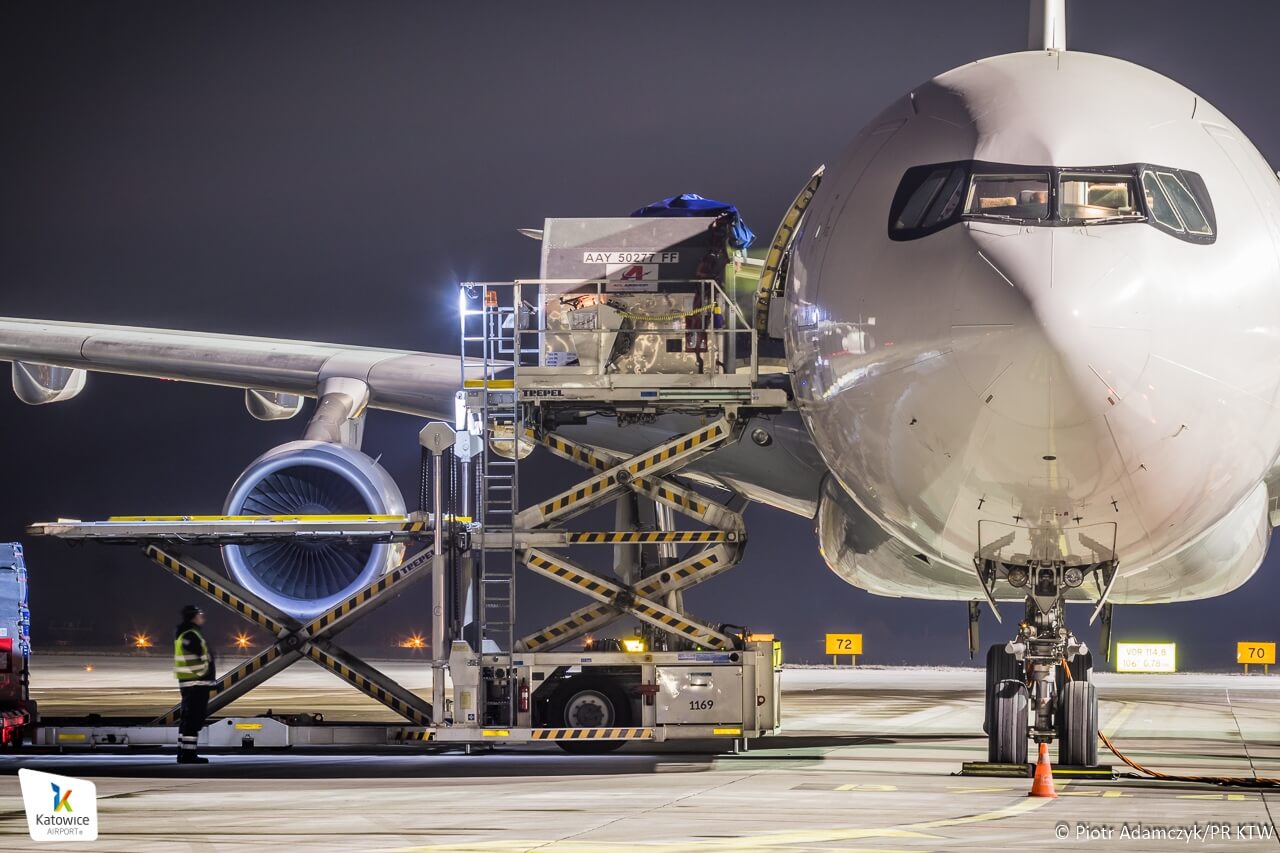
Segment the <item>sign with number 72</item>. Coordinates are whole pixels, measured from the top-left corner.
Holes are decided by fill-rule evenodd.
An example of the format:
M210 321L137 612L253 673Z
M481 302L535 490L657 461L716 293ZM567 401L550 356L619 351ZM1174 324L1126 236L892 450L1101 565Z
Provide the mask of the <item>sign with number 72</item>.
M829 633L825 635L826 641L826 655L862 655L862 634L849 634Z

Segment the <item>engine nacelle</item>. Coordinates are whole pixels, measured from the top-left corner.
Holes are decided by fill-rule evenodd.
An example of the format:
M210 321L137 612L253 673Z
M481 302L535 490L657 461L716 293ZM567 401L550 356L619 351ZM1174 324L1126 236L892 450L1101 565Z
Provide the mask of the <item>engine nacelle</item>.
M255 460L232 487L223 512L228 515L402 515L405 511L404 497L388 473L370 457L352 448L325 442L300 440L277 447ZM400 562L404 546L381 543L353 544L313 540L277 541L223 547L224 560L231 575L242 586L297 618L309 619L331 608Z

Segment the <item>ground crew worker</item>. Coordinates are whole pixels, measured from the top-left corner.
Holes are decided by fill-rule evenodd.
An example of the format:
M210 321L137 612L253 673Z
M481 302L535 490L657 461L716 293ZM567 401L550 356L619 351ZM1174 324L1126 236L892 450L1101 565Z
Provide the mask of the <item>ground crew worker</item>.
M179 764L204 764L208 760L197 755L197 740L205 721L210 692L215 683L215 669L213 651L206 641L201 630L205 617L201 607L187 604L182 611L182 622L177 626L174 644L174 667L181 694L181 711L179 729L179 747L177 760Z

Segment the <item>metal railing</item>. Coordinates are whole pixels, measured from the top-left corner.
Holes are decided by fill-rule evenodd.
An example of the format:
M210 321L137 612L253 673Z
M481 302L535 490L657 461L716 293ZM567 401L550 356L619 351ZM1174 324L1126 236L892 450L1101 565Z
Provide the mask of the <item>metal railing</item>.
M752 385L759 379L758 334L739 306L714 279L643 281L644 290L628 288L629 283L610 279L524 279L507 282L468 282L461 284L459 308L462 326L463 380L491 380L508 371L514 381L522 368L556 368L568 374L605 375L615 371L617 358L603 347L621 337L632 345L644 339L657 341L662 353L693 355L692 369L675 367L672 359L659 359L654 369L629 372L737 375L746 372ZM686 303L686 307L657 312L639 307L644 302L654 303L664 299ZM594 347L594 355L585 359L581 350ZM717 356L707 361L696 357L703 353ZM670 341L681 342L678 348L668 351Z

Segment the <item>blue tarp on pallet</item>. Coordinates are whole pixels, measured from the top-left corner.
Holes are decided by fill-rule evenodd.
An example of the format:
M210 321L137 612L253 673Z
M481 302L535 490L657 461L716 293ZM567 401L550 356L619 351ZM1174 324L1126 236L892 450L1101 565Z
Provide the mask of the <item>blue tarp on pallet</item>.
M687 217L715 217L724 214L731 214L733 218L730 233L730 243L734 248L743 249L749 247L754 240L755 235L747 225L734 205L706 198L694 193L685 193L650 204L633 212L631 216L642 217L662 217L666 216Z

